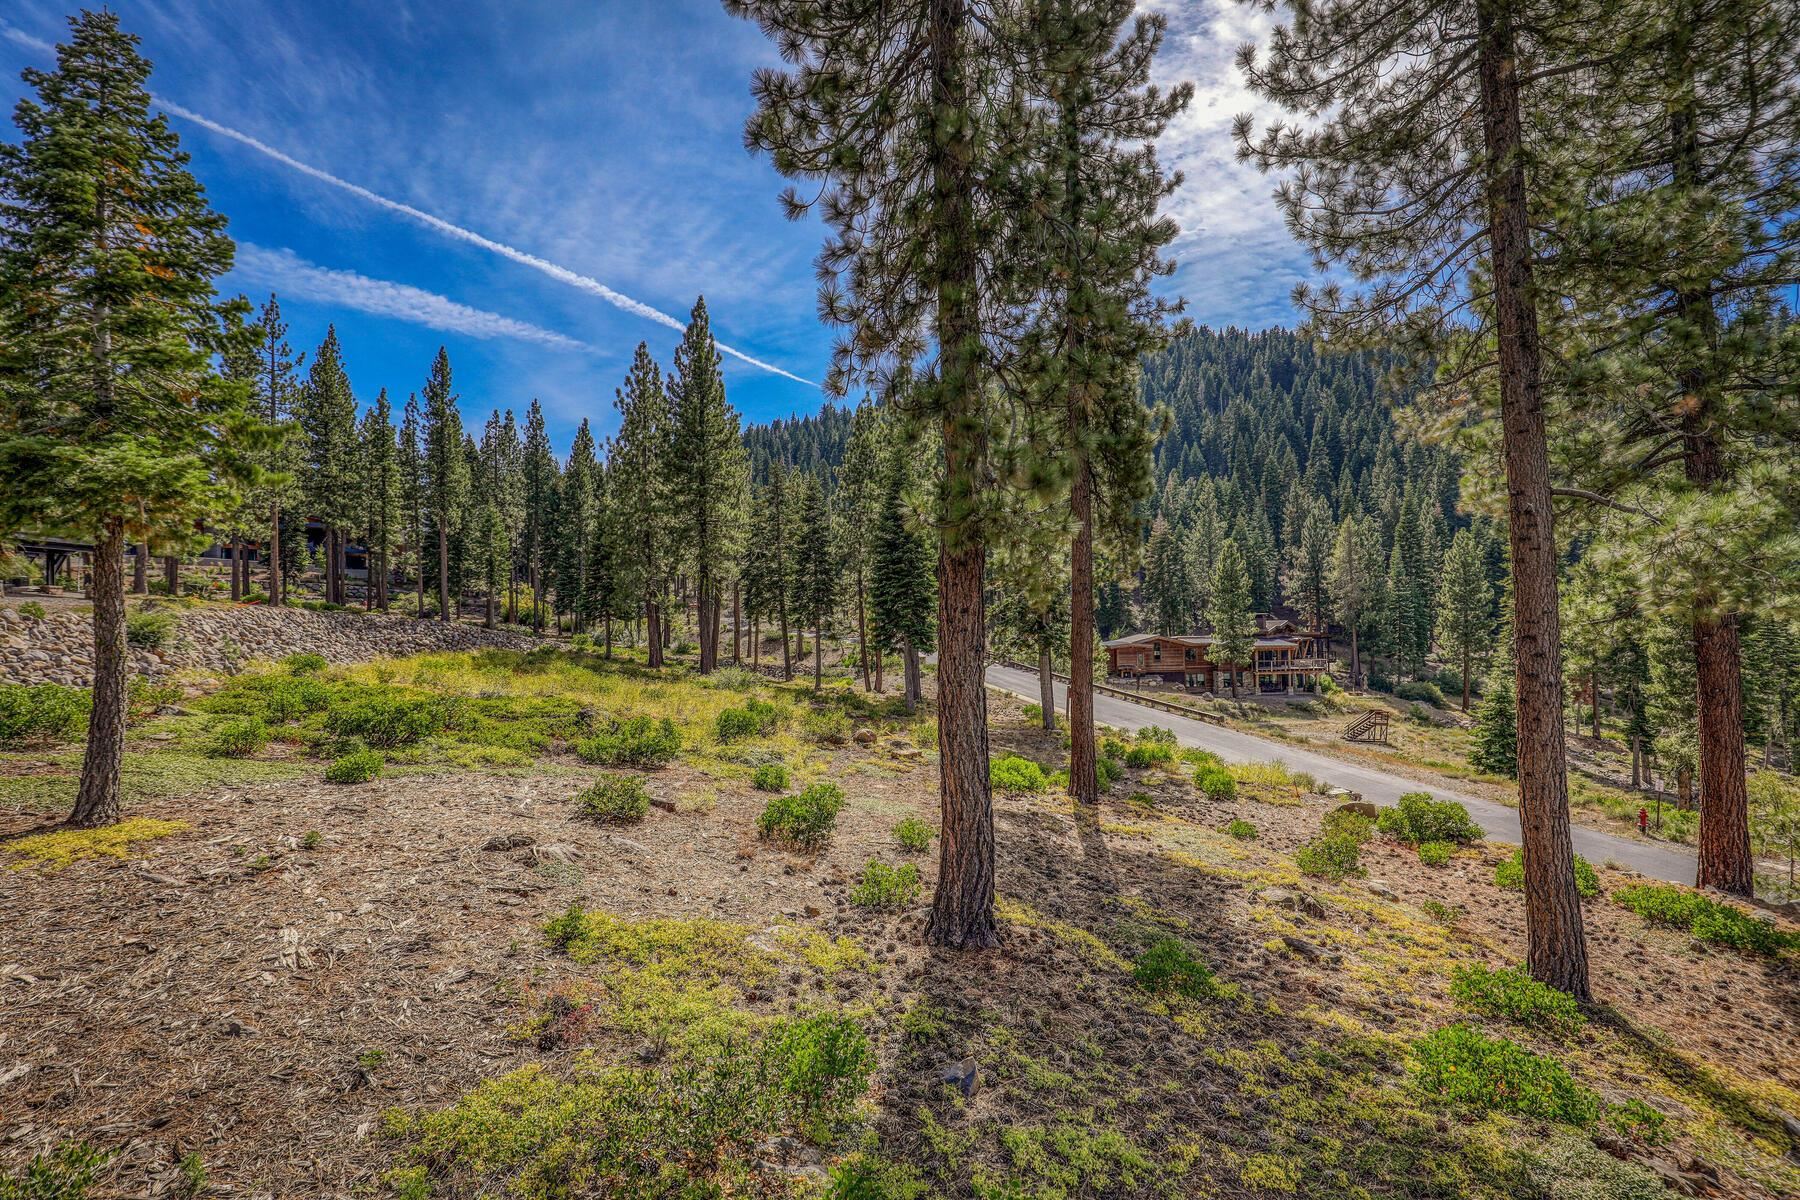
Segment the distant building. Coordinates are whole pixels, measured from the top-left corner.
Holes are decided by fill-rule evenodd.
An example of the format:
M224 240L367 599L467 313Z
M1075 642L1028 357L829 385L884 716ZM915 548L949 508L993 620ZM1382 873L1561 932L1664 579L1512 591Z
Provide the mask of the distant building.
M1136 634L1105 641L1109 676L1130 679L1153 679L1195 691L1230 692L1235 672L1239 690L1260 693L1286 693L1317 690L1319 676L1326 671L1322 633L1299 630L1292 620L1260 613L1257 617L1258 634L1251 663L1217 663L1210 655L1215 639L1209 634L1164 635Z

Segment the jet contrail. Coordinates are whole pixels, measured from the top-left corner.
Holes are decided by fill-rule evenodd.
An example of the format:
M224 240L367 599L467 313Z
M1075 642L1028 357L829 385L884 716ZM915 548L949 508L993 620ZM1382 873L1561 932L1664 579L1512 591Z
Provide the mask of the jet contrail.
M594 279L452 223L407 204L386 197L296 159L247 134L210 119L158 96L154 101L171 114L247 146L303 174L346 191L376 205L414 219L450 237L481 247L598 297L615 307L679 331L686 327L680 320L612 289ZM784 369L717 342L718 350L753 366L809 386L818 385Z

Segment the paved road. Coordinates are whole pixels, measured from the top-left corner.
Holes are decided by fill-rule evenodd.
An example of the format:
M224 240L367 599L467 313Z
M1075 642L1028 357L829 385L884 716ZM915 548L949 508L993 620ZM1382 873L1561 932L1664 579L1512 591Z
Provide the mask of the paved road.
M1094 697L1097 723L1131 731L1151 724L1171 729L1182 744L1207 749L1229 762L1278 761L1328 782L1362 794L1365 799L1390 806L1404 793L1428 789L1435 797L1460 801L1492 840L1516 844L1521 840L1517 810L1497 803L1287 744L1098 694ZM1575 824L1571 834L1575 850L1593 863L1612 861L1660 880L1691 884L1697 871L1694 856L1683 848L1634 840ZM1040 693L1037 673L994 665L987 670L988 685L1037 701ZM1067 702L1065 685L1055 684L1059 708Z

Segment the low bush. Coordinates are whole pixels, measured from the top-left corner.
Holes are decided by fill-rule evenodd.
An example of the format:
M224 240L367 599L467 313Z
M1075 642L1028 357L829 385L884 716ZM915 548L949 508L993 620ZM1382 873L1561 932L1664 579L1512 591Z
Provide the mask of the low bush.
M1319 693L1327 697L1343 691L1341 685L1330 674L1320 674L1318 684Z
M1196 772L1194 779L1196 787L1211 800L1222 801L1234 799L1236 795L1237 785L1235 778L1221 766L1202 765Z
M1760 955L1773 956L1785 949L1800 949L1800 935L1787 934L1731 905L1673 885L1643 884L1621 888L1613 894L1614 901L1652 922L1684 929L1697 939Z
M152 610L142 610L126 615L126 641L132 646L147 649L160 649L168 644L175 630L176 620L174 613Z
M1582 1126L1590 1125L1599 1114L1599 1100L1592 1092L1578 1085L1558 1061L1532 1052L1505 1038L1491 1038L1469 1025L1458 1023L1441 1028L1415 1041L1413 1049L1417 1064L1415 1080L1422 1092L1451 1104L1481 1110L1499 1110L1524 1116Z
M1175 749L1172 744L1154 741L1144 741L1140 740L1127 748L1124 759L1124 766L1134 769L1143 769L1175 761Z
M1106 791L1123 776L1123 768L1117 760L1109 757L1102 757L1096 763L1096 774L1098 787L1102 791Z
M1443 693L1435 683L1427 681L1415 681L1398 684L1394 687L1393 693L1397 699L1431 704L1439 708L1447 707Z
M1165 745L1172 748L1178 745L1177 735L1171 730L1153 725L1148 725L1139 729L1135 735L1136 740L1141 743Z
M1418 854L1421 864L1430 867L1440 867L1447 866L1451 860L1456 849L1455 843L1439 841L1426 841L1418 844Z
M916 1168L908 1163L893 1161L873 1154L857 1153L846 1158L832 1168L825 1193L829 1200L920 1200L931 1190Z
M643 777L633 775L615 775L599 779L576 797L577 808L582 814L602 821L623 823L639 821L647 814L650 804Z
M902 849L910 853L921 853L928 849L934 834L932 827L923 820L913 817L903 819L896 824L893 831L895 838Z
M1372 838L1376 821L1361 813L1343 809L1337 809L1326 813L1321 820L1321 831L1323 835L1348 837L1359 846L1365 844Z
M812 784L798 794L777 796L769 800L757 822L759 837L802 849L812 849L822 845L829 837L845 801L841 788L831 781Z
M720 742L729 742L755 736L773 734L779 727L781 712L774 704L751 697L742 707L724 709L715 720L715 735Z
M660 768L672 761L680 749L681 736L669 717L655 721L644 715L621 721L615 721L610 728L576 743L575 750L583 761L600 765Z
M0 1200L84 1200L100 1172L117 1152L103 1151L83 1142L67 1142L46 1153L36 1154L16 1173L0 1168Z
M34 621L43 619L47 614L45 607L37 601L27 601L20 604L17 610L21 616Z
M1322 835L1303 845L1295 855L1295 862L1303 873L1327 879L1340 880L1347 877L1360 876L1365 873L1360 864L1360 844L1353 836L1343 833Z
M1428 792L1413 792L1402 795L1395 807L1382 810L1378 819L1378 827L1381 832L1409 845L1430 841L1465 844L1480 840L1483 831L1470 818L1465 807L1456 801L1435 801Z
M1607 1105L1602 1117L1606 1123L1622 1136L1647 1146L1659 1146L1668 1140L1667 1116L1638 1098L1632 1098L1620 1103Z
M1210 751L1196 748L1187 748L1182 751L1180 757L1186 763L1196 768L1208 767L1224 769L1225 765L1223 760L1216 754Z
M231 718L215 727L206 747L207 754L214 757L248 757L257 753L265 747L269 739L268 727L261 718L252 716Z
M873 859L866 864L860 880L850 893L850 901L859 907L884 911L902 909L916 901L922 891L918 868L909 862L895 868Z
M298 676L318 673L326 669L329 662L321 655L310 652L302 652L289 655L281 660L281 664L290 674Z
M801 728L806 737L820 744L841 745L848 741L852 730L850 717L841 709L828 707L806 709L801 720Z
M417 742L440 731L444 725L444 708L431 698L373 692L337 702L327 714L324 725L327 732L341 739L357 739L372 747L391 749ZM319 686L311 679L296 682Z
M0 745L12 745L37 740L65 740L79 735L86 725L91 705L91 696L88 691L50 683L30 685L0 683Z
M1456 966L1451 970L1450 995L1460 1006L1471 1011L1534 1027L1541 1027L1560 1035L1573 1034L1585 1024L1585 1018L1574 998L1535 979L1524 970L1513 967L1491 969L1483 964Z
M140 721L162 709L176 705L183 699L184 691L180 684L168 683L157 684L142 676L132 676L127 682L127 722Z
M990 761L990 785L997 790L1009 793L1042 793L1049 785L1047 777L1041 766L1033 760L1010 754Z
M1256 827L1250 822L1238 817L1227 824L1224 831L1230 836L1239 840L1254 840L1258 834Z
M1523 852L1521 847L1495 867L1494 884L1504 890L1524 890ZM1585 899L1595 898L1603 893L1596 871L1585 858L1577 854L1574 861L1574 872L1578 894Z
M339 757L327 767L324 776L326 782L337 784L355 784L368 782L378 777L384 769L385 761L383 754L379 750L365 749L350 752Z
M1205 998L1217 992L1217 982L1211 969L1194 955L1184 943L1175 938L1164 938L1157 941L1134 961L1132 969L1133 980L1138 987L1153 994L1171 994L1193 999Z
M781 792L786 790L790 781L788 768L780 763L763 763L755 768L752 780L753 787L758 791L769 792Z

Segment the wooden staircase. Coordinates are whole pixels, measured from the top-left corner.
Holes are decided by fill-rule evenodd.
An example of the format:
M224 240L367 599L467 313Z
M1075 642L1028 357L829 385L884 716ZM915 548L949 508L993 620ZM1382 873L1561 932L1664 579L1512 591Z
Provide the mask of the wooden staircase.
M1388 743L1390 715L1387 711L1378 709L1365 712L1354 719L1341 731L1343 740Z

